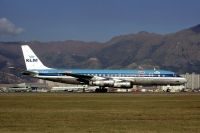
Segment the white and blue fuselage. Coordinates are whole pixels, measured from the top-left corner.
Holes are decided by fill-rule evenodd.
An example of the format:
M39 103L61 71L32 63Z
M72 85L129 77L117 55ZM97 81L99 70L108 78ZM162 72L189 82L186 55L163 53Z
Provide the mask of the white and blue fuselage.
M186 80L175 73L170 71L160 70L104 70L76 69L58 70L60 69L50 69L46 70L31 70L35 73L34 77L47 80L71 84L91 84L92 86L92 82L99 81L112 80L116 82L130 82L132 86L133 85L178 85L183 84L187 81ZM79 75L76 77L72 76L70 74L75 75ZM65 73L71 73L68 75ZM104 86L102 82L102 85L99 86ZM79 77L83 76L83 78ZM94 84L94 85L98 85L98 84Z
M97 86L102 87L111 87L128 88L132 88L134 84L135 85L180 85L186 83L186 79L180 76L173 72L164 70L110 70L102 69L104 70L86 69L56 69L45 67L36 55L35 55L28 45L24 45L23 44L22 49L27 70L27 71L23 72L36 78L48 80L58 82L72 84L85 84Z

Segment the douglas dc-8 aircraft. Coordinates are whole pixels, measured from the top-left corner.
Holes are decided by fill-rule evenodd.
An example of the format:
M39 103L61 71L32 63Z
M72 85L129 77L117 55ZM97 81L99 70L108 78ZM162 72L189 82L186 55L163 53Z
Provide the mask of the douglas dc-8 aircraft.
M99 86L99 89L96 91L106 91L105 87L126 88L132 88L134 84L135 85L180 85L186 83L186 79L180 76L173 72L164 70L106 70L102 70L80 69L59 69L49 68L43 65L43 64L39 59L34 53L28 45L21 45L22 49L26 66L27 70L23 72L23 74L32 76L33 77L46 80L64 83L71 84L85 84L95 86Z

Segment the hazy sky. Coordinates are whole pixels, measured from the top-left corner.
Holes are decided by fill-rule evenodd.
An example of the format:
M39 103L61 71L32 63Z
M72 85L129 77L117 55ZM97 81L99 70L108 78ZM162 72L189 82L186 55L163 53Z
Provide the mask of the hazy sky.
M140 31L146 31L160 33L164 34L177 31L186 28L199 24L200 24L200 0L0 0L0 41L18 41L16 40L29 41L33 40L46 41L78 40L87 41L98 41L103 42L108 40L117 35L136 33Z

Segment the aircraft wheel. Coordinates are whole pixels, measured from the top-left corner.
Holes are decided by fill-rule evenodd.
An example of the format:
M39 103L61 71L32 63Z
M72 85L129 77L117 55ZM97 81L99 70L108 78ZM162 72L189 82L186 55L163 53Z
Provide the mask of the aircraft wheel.
M100 93L106 93L108 90L104 88L99 88L95 90L95 92Z

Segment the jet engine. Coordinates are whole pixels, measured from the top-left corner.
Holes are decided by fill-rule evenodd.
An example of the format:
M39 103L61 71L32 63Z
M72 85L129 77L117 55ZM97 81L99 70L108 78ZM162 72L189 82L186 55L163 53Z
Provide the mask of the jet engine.
M114 80L98 80L96 81L92 81L91 80L90 85L98 86L102 86L111 87L114 85Z
M113 86L113 87L118 88L132 88L132 86L131 82L115 82Z
M108 87L123 88L131 88L132 86L131 82L126 81L122 82L124 81L118 82L117 82L113 80L98 80L96 81L92 81L88 84L95 86Z

